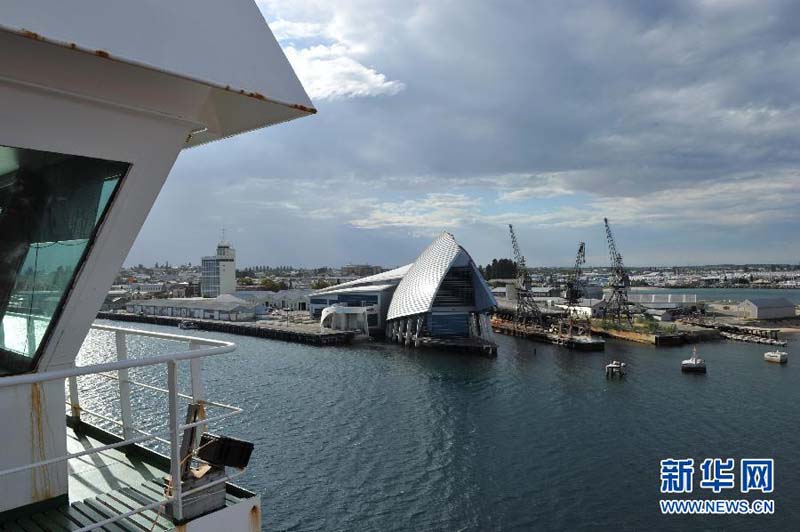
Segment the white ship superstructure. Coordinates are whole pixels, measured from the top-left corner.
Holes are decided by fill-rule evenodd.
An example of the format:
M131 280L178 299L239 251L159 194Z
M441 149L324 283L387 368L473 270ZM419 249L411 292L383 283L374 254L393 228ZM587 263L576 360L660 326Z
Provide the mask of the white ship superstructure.
M172 0L160 3L113 0L83 0L79 2L24 1L0 3L0 421L7 428L0 459L0 523L27 529L169 529L181 524L188 530L250 530L260 528L260 497L227 482L241 472L221 458L207 455L215 444L199 440L205 427L224 430L214 423L242 410L203 397L201 359L232 351L235 345L198 338L157 335L175 345L174 353L130 360L127 355L128 336L153 333L101 328L95 333L109 335L117 349L102 365L75 367L76 356L99 308L181 149L315 113L310 101L252 0ZM139 384L127 376L129 368L151 365L163 369L164 384L151 391L163 394L164 429L154 434L135 426L130 393ZM78 384L88 375L101 375L118 383L120 420L82 406ZM121 427L117 437L92 425L102 418ZM170 451L166 458L143 448L160 440ZM177 376L182 370L191 374L191 389L179 390ZM206 463L186 457L205 444Z

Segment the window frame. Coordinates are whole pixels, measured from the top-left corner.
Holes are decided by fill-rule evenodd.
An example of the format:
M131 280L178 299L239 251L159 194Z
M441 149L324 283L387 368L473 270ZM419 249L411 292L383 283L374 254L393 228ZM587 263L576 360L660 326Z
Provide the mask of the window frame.
M128 166L121 173L87 239L86 245L73 269L72 274L66 283L62 294L50 317L49 322L31 358L4 347L0 345L0 377L34 372L38 370L43 355L52 339L54 331L60 321L67 303L72 295L77 282L97 241L98 236L107 221L109 213L116 202L121 190L124 185L134 166L134 162L113 160L99 157L5 144L0 144L0 147L43 153L50 153L70 157L77 157ZM0 327L5 315L0 317Z

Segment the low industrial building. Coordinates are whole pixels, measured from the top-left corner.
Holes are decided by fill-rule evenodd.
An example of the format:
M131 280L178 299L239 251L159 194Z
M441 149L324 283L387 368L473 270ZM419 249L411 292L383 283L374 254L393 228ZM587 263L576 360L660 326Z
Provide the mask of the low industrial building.
M295 311L304 311L308 310L308 303L309 295L312 291L308 289L291 289L276 291L257 291L255 290L237 291L234 296L251 304L262 306L264 311L269 308L278 309L287 309ZM257 311L263 310L259 307Z
M579 317L584 318L590 318L601 317L605 314L606 302L604 299L581 299L577 301L576 305L572 307L572 311ZM565 304L562 308L566 308Z
M487 313L497 305L494 295L470 256L451 234L445 232L426 248L414 263L393 270L311 293L309 310L314 316L322 314L322 310L330 306L367 307L367 317L370 335L383 335L392 340L415 345L427 344L469 346L496 352L496 346L491 339L493 335Z
M157 316L178 317L190 319L205 319L227 321L252 321L256 318L255 305L233 296L225 294L213 299L205 298L167 299L133 300L126 304L126 311L130 313L151 316Z
M758 319L772 319L791 318L796 316L796 305L787 299L782 297L778 298L756 298L748 299L739 304L738 309L738 315L743 318Z

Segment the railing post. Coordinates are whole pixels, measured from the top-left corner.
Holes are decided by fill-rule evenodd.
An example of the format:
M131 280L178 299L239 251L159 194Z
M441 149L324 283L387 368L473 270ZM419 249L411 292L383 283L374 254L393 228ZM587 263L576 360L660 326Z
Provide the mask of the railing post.
M70 403L71 417L76 421L80 421L80 414L81 408L80 408L78 388L77 377L73 376L68 378L69 391L70 397Z
M193 402L200 404L199 415L200 419L206 419L205 405L201 402L204 400L204 390L202 378L202 372L203 358L195 358L190 360L191 384L191 394L193 398ZM195 450L199 444L200 436L206 430L206 424L196 426L193 440ZM204 346L194 341L189 341L189 350L201 349Z
M182 487L180 456L180 450L178 437L180 421L178 415L179 402L177 376L177 363L174 359L167 362L168 376L168 384L170 447L170 468L172 495L175 499L172 503L172 515L177 522L183 519L181 491Z
M123 436L125 440L134 437L135 433L133 429L134 425L131 406L131 395L128 369L118 369L121 418L123 425ZM126 335L125 331L117 330L115 334L117 361L123 361L128 359L127 352Z

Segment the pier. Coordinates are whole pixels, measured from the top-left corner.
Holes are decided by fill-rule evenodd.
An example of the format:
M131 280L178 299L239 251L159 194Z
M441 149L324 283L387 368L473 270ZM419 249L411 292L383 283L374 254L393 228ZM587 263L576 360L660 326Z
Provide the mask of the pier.
M586 351L603 351L605 348L605 341L599 338L595 338L588 336L564 335L546 331L540 327L527 325L522 325L509 320L495 318L491 320L492 329L496 333L526 338L535 341L566 347L570 349Z
M99 312L96 318L113 320L171 326L177 327L181 321L190 321L197 325L198 330L218 332L320 346L339 346L351 343L355 335L352 331L320 331L306 325L288 323L274 324L247 322L241 323L213 320L191 319L162 316L145 316L126 313Z
M787 342L778 338L779 329L750 326L732 324L715 321L708 321L701 318L687 318L681 321L685 323L701 327L718 330L721 336L727 339L744 342L780 346L786 346Z

